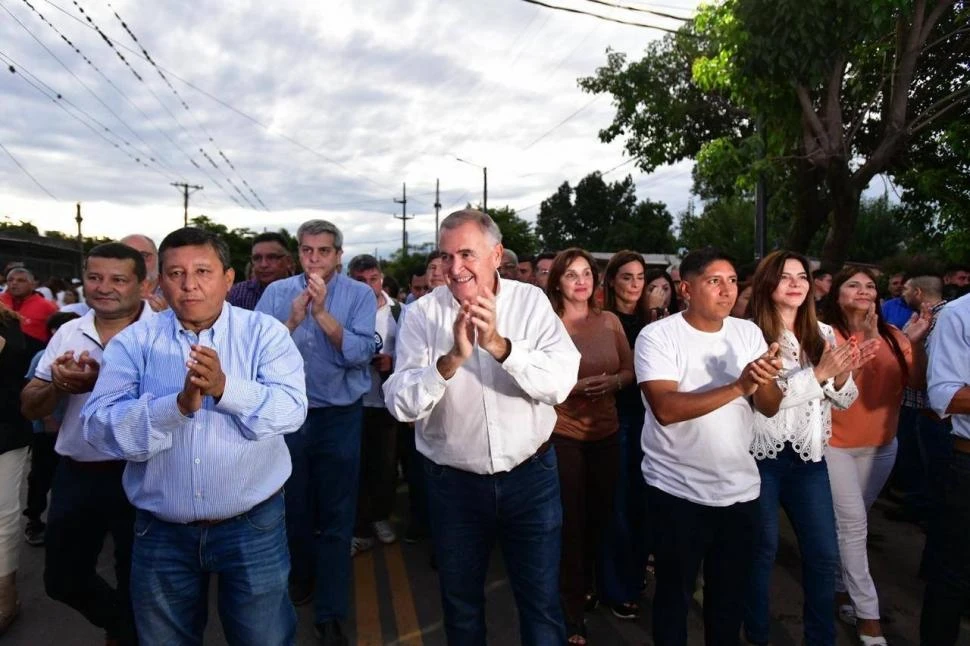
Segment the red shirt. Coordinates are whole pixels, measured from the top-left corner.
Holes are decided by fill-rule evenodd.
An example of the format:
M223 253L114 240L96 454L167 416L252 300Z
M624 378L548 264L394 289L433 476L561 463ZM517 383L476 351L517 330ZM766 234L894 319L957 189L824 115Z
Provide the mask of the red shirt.
M59 309L56 305L37 292L33 292L18 303L9 292L3 292L0 296L0 301L9 308L18 313L21 319L21 328L23 333L33 338L46 343L50 337L46 325L48 318Z

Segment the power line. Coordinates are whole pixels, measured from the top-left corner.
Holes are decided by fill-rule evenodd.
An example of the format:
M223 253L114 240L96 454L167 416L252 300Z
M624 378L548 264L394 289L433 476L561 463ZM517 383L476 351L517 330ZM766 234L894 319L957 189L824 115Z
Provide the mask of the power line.
M625 25L651 29L673 34L677 33L677 30L657 25L652 25L615 18L579 9L549 4L540 0L523 0L521 1L555 10L598 18L599 19Z
M588 108L602 96L598 95L578 109L547 131L531 142L521 150L524 152L542 140L556 130L577 116Z
M56 196L35 178L17 159L1 142L0 147L21 170L25 174L42 190L53 199L57 200Z
M595 4L607 6L612 8L635 12L640 12L649 14L664 18L681 21L686 21L691 19L663 12L658 11L644 7L639 7L610 2L606 0L585 0L588 2Z

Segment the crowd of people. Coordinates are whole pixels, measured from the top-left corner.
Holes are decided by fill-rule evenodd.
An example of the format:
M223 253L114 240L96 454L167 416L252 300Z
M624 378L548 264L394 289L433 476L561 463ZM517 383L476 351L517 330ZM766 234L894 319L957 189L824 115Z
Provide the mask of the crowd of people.
M888 482L900 500L899 517L926 526L921 644L955 644L970 594L970 502L970 304L967 267L952 266L945 275L890 275L888 298L880 299L874 268L850 265L829 273L797 253L775 250L744 274L717 248L694 249L674 268L653 268L635 251L617 251L603 268L587 250L572 248L525 258L502 246L501 231L486 213L466 208L442 220L437 248L401 291L373 256L361 253L344 265L342 232L331 222L311 219L299 226L297 262L278 233L255 236L246 278L237 282L226 243L213 233L188 227L169 233L159 246L140 233L94 247L85 257L82 302L73 302L71 286L43 294L27 262L7 266L0 315L0 634L18 617L16 578L21 541L45 548L44 589L105 632L106 644L202 644L210 577L218 580L218 612L229 644L294 644L298 606L312 602L315 634L323 646L345 646L354 555L397 540L429 541L450 645L486 644L485 579L491 553L499 546L517 607L521 642L530 645L586 644L586 613L603 603L619 619L639 618L648 576L654 576L652 631L656 645L686 645L688 608L701 585L707 644L770 643L771 587L782 509L791 523L801 554L805 644L836 644L836 620L851 623L863 646L887 644L867 555L868 514ZM96 566L107 535L114 545L115 585L102 578ZM408 525L391 522L399 477L408 483Z

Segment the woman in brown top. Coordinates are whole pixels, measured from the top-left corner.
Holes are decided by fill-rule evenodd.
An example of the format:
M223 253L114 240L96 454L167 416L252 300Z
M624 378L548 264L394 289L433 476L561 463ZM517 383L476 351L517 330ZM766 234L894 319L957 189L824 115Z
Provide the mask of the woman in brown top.
M558 418L551 440L557 453L563 513L563 531L560 586L570 644L585 644L584 605L595 602L593 570L598 544L611 516L616 478L620 467L617 413L614 394L634 381L632 354L620 321L614 314L595 308L594 291L598 281L597 265L590 254L578 248L571 248L559 253L550 269L547 291L552 304L582 356L577 383L567 400L556 407Z

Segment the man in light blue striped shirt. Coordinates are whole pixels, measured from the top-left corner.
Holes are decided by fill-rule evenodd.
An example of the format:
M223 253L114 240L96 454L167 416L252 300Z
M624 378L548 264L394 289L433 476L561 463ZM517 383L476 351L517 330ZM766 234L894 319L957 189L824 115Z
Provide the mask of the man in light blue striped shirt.
M99 380L82 413L85 439L104 454L129 461L122 483L136 511L131 595L140 641L147 644L201 644L206 618L207 579L214 573L219 575L221 619L229 644L281 645L294 644L296 616L287 594L289 560L285 542L284 507L281 490L292 469L283 434L297 430L305 419L307 404L303 380L303 362L286 329L270 317L236 308L224 301L233 278L227 245L211 232L186 227L167 235L160 248L161 287L171 309L148 321L128 327L108 344Z
M255 309L284 321L304 359L307 392L310 409L303 430L286 438L293 463L293 473L286 485L286 518L293 566L290 591L293 602L300 605L315 597L314 614L316 628L324 646L344 646L347 642L341 624L349 610L351 541L356 509L362 418L362 396L370 390L370 363L375 351L376 300L370 288L337 272L342 256L342 234L334 224L323 220L309 220L298 227L299 257L304 273L269 284ZM313 529L322 530L314 558ZM314 595L314 570L317 588Z

